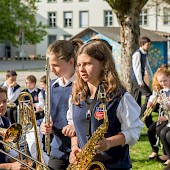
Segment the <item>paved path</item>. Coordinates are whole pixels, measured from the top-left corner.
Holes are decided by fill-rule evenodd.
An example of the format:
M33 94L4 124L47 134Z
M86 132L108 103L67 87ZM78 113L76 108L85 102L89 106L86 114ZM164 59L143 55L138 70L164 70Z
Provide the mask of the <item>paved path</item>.
M37 60L33 61L25 60L24 63L24 69L21 68L23 68L22 61L18 61L18 60L16 61L0 61L0 84L2 84L5 80L6 70L12 69L17 71L18 77L17 75L17 80L18 84L24 88L25 86L25 78L29 75L34 75L37 79L37 86L39 86L39 81L42 76L45 75L45 60ZM50 78L54 78L56 77L52 74L51 73Z

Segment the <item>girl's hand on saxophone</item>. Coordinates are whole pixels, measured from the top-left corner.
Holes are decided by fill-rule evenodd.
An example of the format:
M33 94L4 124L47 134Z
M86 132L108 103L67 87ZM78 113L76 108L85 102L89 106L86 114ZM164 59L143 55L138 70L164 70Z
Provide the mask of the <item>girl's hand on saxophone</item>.
M74 146L73 144L71 148L72 150L69 157L69 162L72 164L77 164L78 161L76 156L80 151L81 153L81 150L78 146L76 143Z
M153 103L152 102L148 102L147 105L147 107L152 107L153 105Z
M111 148L110 147L108 140L105 138L104 138L98 143L99 144L95 146L95 149L97 153L99 153L103 151L106 151Z
M43 135L44 133L44 135L52 133L52 128L53 124L51 120L50 123L51 124L48 124L44 122L41 123L40 128Z

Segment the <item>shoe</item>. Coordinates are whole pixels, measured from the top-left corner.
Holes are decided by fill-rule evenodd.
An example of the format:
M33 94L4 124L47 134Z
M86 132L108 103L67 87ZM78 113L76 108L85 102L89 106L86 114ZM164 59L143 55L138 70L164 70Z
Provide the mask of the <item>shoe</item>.
M168 159L166 155L162 155L158 157L158 161L163 162L161 163L165 163Z
M165 166L170 165L170 160L168 159L167 161L162 164Z
M158 158L158 154L154 152L152 152L152 153L148 158L148 160L152 160Z

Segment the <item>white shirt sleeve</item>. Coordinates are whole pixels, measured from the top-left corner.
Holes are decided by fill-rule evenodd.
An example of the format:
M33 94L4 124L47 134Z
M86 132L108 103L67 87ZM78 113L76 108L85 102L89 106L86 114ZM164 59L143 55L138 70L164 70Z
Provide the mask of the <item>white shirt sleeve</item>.
M69 98L69 102L68 100L69 104L69 108L67 112L67 118L68 124L73 124L72 111L72 106L71 99L71 95Z
M21 87L20 87L14 92L13 93L13 88L12 87L8 87L7 92L8 100L13 103L14 102L16 101L21 91Z
M132 65L136 79L139 85L145 84L144 83L142 79L141 68L141 56L140 52L135 52L132 57Z
M157 92L153 90L152 94L149 98L148 102L149 102L153 103L154 101L157 97Z
M136 102L134 98L127 92L126 92L122 98L118 106L117 111L117 116L121 124L121 133L123 133L125 137L125 144L128 144L132 146L136 143L139 138L141 130L142 129L144 125L142 121L141 121L139 117L141 110L141 109L137 103Z

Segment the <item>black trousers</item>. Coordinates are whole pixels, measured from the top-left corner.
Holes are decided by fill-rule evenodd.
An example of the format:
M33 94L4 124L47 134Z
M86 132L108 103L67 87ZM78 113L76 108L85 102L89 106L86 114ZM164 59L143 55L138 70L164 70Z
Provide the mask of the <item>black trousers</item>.
M156 122L155 122L149 126L147 133L150 144L152 148L152 152L158 153L159 149L159 147L155 146L156 142L157 142L156 133Z
M165 152L168 157L169 160L170 158L170 127L167 127L166 124L165 125L160 131L160 138L164 148Z
M57 159L56 157L52 156L50 156L48 166L51 170L66 170L69 164L69 161L64 159Z
M132 86L132 92L134 97L136 101L141 107L141 113L140 117L143 117L143 113L144 113L147 107L147 103L149 98L152 93L150 89L147 85L148 84L144 83L144 87L140 87L137 82L138 81L133 81ZM149 127L153 122L152 117L150 114L147 118L146 116L145 123L147 127L148 129ZM141 100L142 95L146 96L145 97L145 101L143 105L141 106Z

